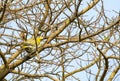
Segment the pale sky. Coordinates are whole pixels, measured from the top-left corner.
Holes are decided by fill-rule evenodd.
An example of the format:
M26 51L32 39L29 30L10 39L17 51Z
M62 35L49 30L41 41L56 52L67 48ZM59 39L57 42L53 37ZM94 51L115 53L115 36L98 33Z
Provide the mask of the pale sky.
M107 12L106 13L107 16L111 16L112 17L112 16L116 16L117 15L117 13L113 12L113 9L114 11L117 11L117 12L120 11L120 0L103 0L104 1L104 7L105 7L105 9ZM83 72L83 74L81 75L81 78L83 78L83 79L81 79L81 81L88 81L85 78L86 77L86 74ZM69 80L66 80L66 81L69 81ZM78 76L80 76L79 74ZM77 74L74 74L77 75ZM84 75L82 76L82 75ZM91 13L91 12L90 12ZM93 13L94 14L94 13ZM9 75L10 75L10 74ZM120 78L119 79L120 79ZM92 80L91 81L92 81Z

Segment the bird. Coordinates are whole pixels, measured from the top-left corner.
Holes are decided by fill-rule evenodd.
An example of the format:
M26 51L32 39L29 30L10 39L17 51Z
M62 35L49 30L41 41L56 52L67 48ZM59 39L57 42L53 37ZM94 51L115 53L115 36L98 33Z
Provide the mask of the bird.
M25 41L24 42L22 46L23 50L24 48L27 53L31 53L35 51L37 46L38 48L41 44L42 39L43 41L43 37L41 36L37 36L36 38L34 37L30 38Z

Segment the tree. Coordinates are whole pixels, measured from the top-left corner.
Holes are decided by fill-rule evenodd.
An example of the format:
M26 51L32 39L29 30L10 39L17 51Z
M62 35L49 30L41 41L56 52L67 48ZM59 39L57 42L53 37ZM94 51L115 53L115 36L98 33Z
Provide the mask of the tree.
M118 11L114 11L117 16L110 17L106 15L107 11L104 8L104 1L96 0L91 0L88 2L81 0L4 0L0 2L0 47L0 81L6 78L6 79L18 81L25 80L35 80L37 79L43 81L47 80L56 81L91 81L110 81L119 79L118 74L119 76L120 62L120 47L119 43L120 35L120 28L119 30L120 22L120 17ZM39 48L36 44L36 48L35 52L28 53L23 49L21 47L26 39L33 37L35 38L38 36L43 36L43 38L41 46ZM96 13L91 18L91 11ZM9 74L11 76L8 79Z

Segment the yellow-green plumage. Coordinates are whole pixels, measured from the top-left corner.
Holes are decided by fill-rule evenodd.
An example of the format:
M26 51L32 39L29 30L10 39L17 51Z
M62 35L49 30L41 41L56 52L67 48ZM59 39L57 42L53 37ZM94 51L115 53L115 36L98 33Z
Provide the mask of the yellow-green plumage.
M37 44L37 46L40 46L41 40L44 38L40 36L35 38L33 37L25 41L22 47L24 49L29 53L33 52L35 49Z

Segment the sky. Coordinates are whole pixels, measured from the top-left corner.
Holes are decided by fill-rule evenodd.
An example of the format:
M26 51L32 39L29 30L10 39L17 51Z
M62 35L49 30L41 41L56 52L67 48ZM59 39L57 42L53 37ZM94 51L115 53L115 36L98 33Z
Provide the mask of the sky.
M117 12L120 11L120 0L103 0L104 1L104 7L106 11L106 14L107 16L113 17L113 16L117 16L117 13L113 11L117 11ZM82 77L80 77L85 79L81 79L81 81L87 81L87 79L85 78L86 77L86 74L83 72L85 74L85 76L83 76L81 75ZM90 12L91 16L95 14L93 12ZM78 74L78 75L76 74L75 75L77 75L79 77L80 75ZM10 77L10 74L7 77ZM69 81L69 80L66 80ZM90 16L88 15L88 16ZM120 78L119 79L120 80ZM88 13L89 14L89 13ZM91 13L92 13L92 14ZM86 79L86 80L85 80ZM92 80L91 80L92 81ZM116 81L117 81L117 80Z

